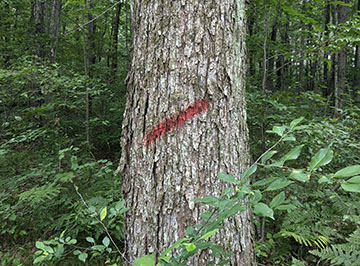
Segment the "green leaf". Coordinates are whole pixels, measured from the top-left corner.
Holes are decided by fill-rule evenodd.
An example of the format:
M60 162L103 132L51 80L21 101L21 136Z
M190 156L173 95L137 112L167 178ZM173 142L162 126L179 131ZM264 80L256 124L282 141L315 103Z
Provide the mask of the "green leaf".
M77 250L73 251L74 256L75 255L78 255L82 253L81 251Z
M154 266L155 262L155 254L149 254L151 255L146 255L136 259L134 262L133 266Z
M299 118L298 118L294 120L290 123L290 129L292 129L300 123L304 118L305 117L301 117Z
M350 179L346 181L347 183L360 184L360 176L355 176Z
M222 172L221 171L218 175L219 179L225 182L234 184L238 184L241 183L237 180L236 180L234 176L226 174Z
M47 258L48 257L43 255L38 257L33 261L33 264L36 264L43 261L43 260Z
M341 185L341 186L345 191L352 192L360 192L360 176L355 176L348 180L343 182Z
M86 240L91 243L95 243L95 240L91 237L86 237Z
M333 151L328 147L326 148L320 149L312 158L310 163L309 166L310 171L312 171L318 169L319 167L327 164L330 163L333 157Z
M335 5L339 5L351 7L351 4L346 3L342 1L333 1L335 2L330 2L330 4Z
M241 175L240 174L241 178L246 178L250 176L254 173L255 173L257 169L257 165L255 164L253 165L242 174Z
M103 246L104 244L107 248L109 246L110 242L109 238L107 236L103 238L105 239L102 240Z
M215 229L206 233L202 236L198 239L200 240L203 240L208 238L217 233L219 229L217 229L219 228Z
M296 141L296 139L294 135L290 135L288 136L284 138L283 137L283 141L292 141L292 142Z
M261 163L263 164L268 160L275 154L278 152L276 151L271 150L271 151L266 152L261 159Z
M304 145L300 145L296 147L291 150L279 160L282 162L284 162L288 160L293 160L297 159L300 154L301 150L303 146Z
M185 242L189 241L189 238L184 238L177 240L175 243L168 248L164 250L161 254L161 257L160 258L164 257L172 250L179 247Z
M88 254L86 253L82 253L78 255L78 259L84 262L85 262L88 256Z
M102 222L105 218L107 214L107 207L105 207L101 210L100 215L100 219Z
M292 181L291 181L285 178L280 178L276 180L269 185L266 190L269 191L271 191L281 189L289 185L290 184L294 182Z
M341 184L341 186L345 191L352 192L356 192L360 193L360 184L353 183L349 183L345 182Z
M210 205L212 204L213 205L219 202L219 199L213 196L205 196L207 197L194 199L192 201Z
M286 129L286 127L284 126L273 126L272 131L273 132L277 134L282 137L284 132Z
M283 191L281 192L271 200L270 205L269 203L270 208L274 208L280 205L280 204L284 202L285 198L285 192Z
M196 249L196 245L193 243L184 243L185 246L187 251L190 252Z
M337 171L333 177L336 178L341 178L348 177L360 174L360 165L352 165L354 166L349 166L338 171Z
M291 173L289 177L290 178L294 179L301 182L305 182L309 181L310 178L308 176L310 175L303 173L303 170L294 169Z
M44 243L39 241L36 241L36 248L41 249L43 250L45 247Z
M278 178L276 177L269 177L264 179L263 179L255 182L253 185L253 187L260 187L266 185L270 183L276 179Z
M273 215L274 213L272 209L270 208L265 204L260 202L261 203L255 203L254 206L254 213L259 216L270 217L268 218L274 219Z

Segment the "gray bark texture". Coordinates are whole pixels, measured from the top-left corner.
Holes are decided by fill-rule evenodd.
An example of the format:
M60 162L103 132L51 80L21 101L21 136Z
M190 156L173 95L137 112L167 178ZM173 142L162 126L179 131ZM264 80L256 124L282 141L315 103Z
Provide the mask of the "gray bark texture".
M131 208L124 216L125 253L131 263L138 257L151 253L159 254L180 238L186 237L185 232L187 227L200 221L200 213L205 210L205 206L193 202L193 198L199 198L208 195L219 195L219 191L223 191L226 185L216 177L220 171L239 177L249 164L248 133L246 118L244 82L245 68L245 4L243 0L204 1L200 0L154 0L150 1L132 0L133 58L127 80L127 101L122 130L122 154L118 170L123 178L123 197ZM247 211L225 222L221 230L211 240L234 252L231 265L255 265L253 248L251 212ZM208 103L208 108L167 133L162 135L149 145L143 142L154 127L189 107L194 101L204 101ZM206 265L211 260L207 252L189 260L187 265Z

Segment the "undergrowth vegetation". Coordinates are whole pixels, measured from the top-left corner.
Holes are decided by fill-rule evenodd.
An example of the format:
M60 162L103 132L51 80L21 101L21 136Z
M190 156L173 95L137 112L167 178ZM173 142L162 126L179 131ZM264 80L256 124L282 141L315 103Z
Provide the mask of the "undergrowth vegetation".
M113 175L119 150L117 146L121 121L122 102L112 101L108 110L103 109L102 102L107 102L117 93L106 87L101 80L94 80L87 84L94 106L90 129L93 146L84 141L84 112L84 78L54 65L48 65L26 58L11 69L0 71L0 85L8 89L1 91L0 136L0 227L1 265L83 265L121 265L123 240L122 231L122 214L127 210L125 202L121 198L121 188L120 177ZM204 224L188 227L187 238L180 240L164 252L161 263L165 265L186 265L186 258L197 253L200 249L211 249L214 257L226 264L227 258L221 247L211 241L211 236L216 233L227 218L244 209L243 199L250 198L248 205L253 209L256 240L256 254L259 265L355 265L359 261L360 239L359 231L360 217L360 109L349 98L346 106L338 117L331 116L332 110L327 104L327 100L315 93L301 93L279 92L269 96L248 92L248 112L252 154L254 165L241 177L250 179L250 183L244 183L238 178L219 173L219 178L235 186L217 199L211 195L195 201L209 205L209 212L203 214ZM142 259L149 262L153 263L154 258L150 255ZM173 249L180 252L171 253Z

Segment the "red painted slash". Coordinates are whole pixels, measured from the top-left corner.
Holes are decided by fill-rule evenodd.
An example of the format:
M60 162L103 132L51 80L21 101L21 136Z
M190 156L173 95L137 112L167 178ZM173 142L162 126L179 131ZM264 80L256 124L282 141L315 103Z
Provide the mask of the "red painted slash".
M148 147L164 134L170 132L175 128L184 125L185 121L190 119L196 115L203 112L207 110L209 103L205 100L198 100L193 103L186 109L168 119L167 119L151 129L144 139L144 144Z

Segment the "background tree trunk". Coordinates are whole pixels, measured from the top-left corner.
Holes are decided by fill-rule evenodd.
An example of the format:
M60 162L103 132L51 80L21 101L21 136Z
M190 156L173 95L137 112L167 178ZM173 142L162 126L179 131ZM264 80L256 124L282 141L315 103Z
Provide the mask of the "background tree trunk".
M132 4L133 56L131 67L127 80L128 92L122 132L122 154L119 168L123 177L123 197L131 208L125 215L124 222L126 253L131 263L137 257L150 253L159 254L177 240L185 236L186 227L200 221L200 213L205 208L191 201L196 198L217 194L216 190L223 190L225 186L217 177L220 171L238 176L249 164L248 133L246 121L244 81L245 67L245 1L231 0L224 0L220 3L194 0L182 1L146 1L134 0ZM213 239L236 254L232 258L232 265L254 265L252 233L250 212L246 211L224 224L224 228ZM187 121L181 126L164 135L148 146L144 144L144 138L155 126L183 110L197 100L208 102L208 109ZM191 260L187 265L206 265L210 257L205 253Z
M344 46L338 53L338 70L337 74L338 82L338 87L335 88L335 107L341 109L343 108L343 95L345 91L345 86L346 64L346 49ZM338 10L338 24L341 24L347 22L348 8L347 6L339 5ZM349 0L344 0L345 4L349 2Z
M60 21L61 16L62 0L53 0L51 13L50 22L50 27L49 31L52 43L51 45L50 52L50 59L53 63L54 62L56 61L57 51L57 47L59 36Z

